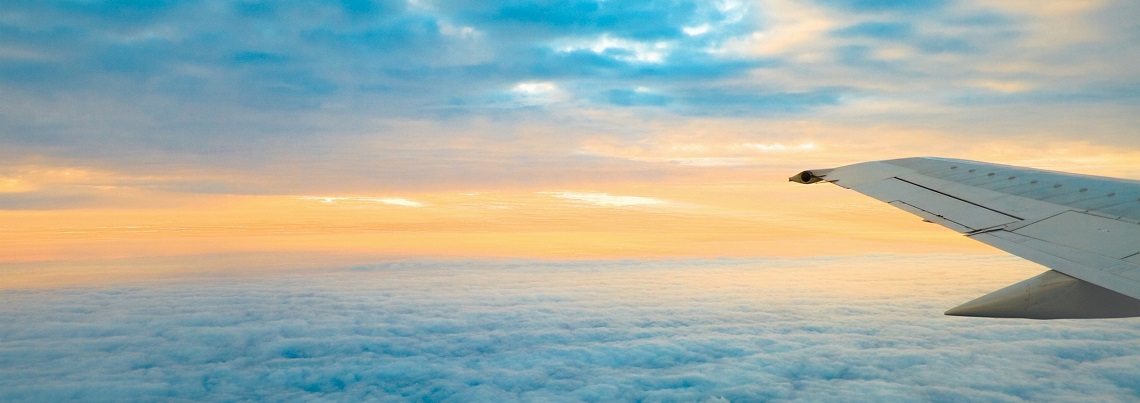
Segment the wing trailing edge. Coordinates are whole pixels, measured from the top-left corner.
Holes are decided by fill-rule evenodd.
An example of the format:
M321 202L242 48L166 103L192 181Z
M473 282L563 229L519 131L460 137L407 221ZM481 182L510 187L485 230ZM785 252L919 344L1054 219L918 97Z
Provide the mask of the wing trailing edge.
M1053 270L1050 270L1039 275L975 299L945 312L946 315L959 316L1003 318L1051 319L1090 319L1131 317L1140 316L1140 301L1127 296Z

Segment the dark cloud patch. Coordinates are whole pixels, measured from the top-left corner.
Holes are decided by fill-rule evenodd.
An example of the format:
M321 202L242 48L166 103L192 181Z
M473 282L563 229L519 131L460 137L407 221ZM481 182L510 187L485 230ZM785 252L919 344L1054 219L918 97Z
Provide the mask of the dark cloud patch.
M255 51L240 51L233 55L233 63L237 65L253 64L257 65L272 64L281 64L289 59L285 56L280 54L267 52Z
M614 89L605 92L607 102L615 105L624 106L636 106L640 105L659 106L663 106L669 104L673 99L665 95L652 93L643 91L624 89Z
M822 88L816 91L804 92L774 92L769 90L741 88L732 90L724 89L720 91L693 91L683 95L687 105L700 105L689 110L693 113L716 115L743 115L754 114L764 115L801 113L821 107L839 105L844 97L853 95L850 90L839 88Z
M966 39L953 37L935 37L934 36L921 38L917 43L919 49L928 53L949 53L966 54L975 51L976 47Z
M885 39L902 39L910 37L915 32L911 24L899 22L865 22L834 31L834 35L843 36L866 37Z
M973 42L984 39L995 41L1006 41L1016 37L1016 33L1000 31L994 32L987 31L983 28L969 34L958 36L952 36L916 33L913 24L898 22L866 22L833 31L833 35L844 38L869 38L886 43L902 43L911 45L916 49L926 54L941 54L945 53L966 55L979 53L979 46ZM839 47L839 53L850 52L852 48Z
M981 11L972 13L958 17L951 17L946 19L946 23L959 26L988 27L1003 27L1008 28L1015 24L1016 18L1006 14L993 11Z
M877 74L889 73L914 77L925 74L923 72L911 71L905 60L885 60L874 57L874 48L869 46L861 45L844 45L836 47L833 51L837 60L843 65L869 71L873 71Z
M959 105L998 105L1023 104L1027 103L1049 105L1121 105L1128 106L1140 104L1140 83L1112 83L1098 82L1064 90L1056 89L1038 89L1009 93L999 93L995 92L977 93L949 98L949 102Z
M642 65L635 69L631 78L654 78L664 82L672 80L694 81L713 80L741 76L754 69L777 66L780 61L768 59L735 59L729 58L721 59L698 53L681 51L670 55L671 63L660 65Z
M71 209L97 206L104 203L97 203L104 200L92 192L83 192L69 191L57 192L32 192L10 193L0 193L0 210L50 210Z
M258 0L260 1L243 1L235 2L232 7L236 14L245 17L266 17L275 15L279 8L276 6L282 2Z
M424 49L436 48L442 45L442 36L440 26L434 18L423 16L407 16L382 24L371 25L360 29L351 29L347 30L329 26L320 27L302 34L302 39L310 44L348 59L364 59L365 55L384 55L385 60L376 61L382 64L396 64L397 60L389 59L395 56L392 52L430 57L431 53L423 53Z
M242 79L247 86L247 92L236 94L236 99L240 101L243 105L266 109L286 109L311 110L319 107L323 102L323 98L336 93L339 88L337 82L321 77L319 73L306 69L282 68L264 68L248 72Z
M974 296L978 273L961 273L963 263L984 264L990 277L997 267L1009 267L1013 258L880 256L842 259L549 262L519 261L403 261L263 279L201 280L58 290L0 292L0 352L3 400L148 400L152 399L269 400L327 399L336 400L671 400L675 401L836 400L1133 400L1138 392L1133 372L1140 367L1136 320L1082 321L1033 321L950 318L940 315L946 304ZM870 269L866 266L923 267L923 272ZM860 276L837 276L854 268Z

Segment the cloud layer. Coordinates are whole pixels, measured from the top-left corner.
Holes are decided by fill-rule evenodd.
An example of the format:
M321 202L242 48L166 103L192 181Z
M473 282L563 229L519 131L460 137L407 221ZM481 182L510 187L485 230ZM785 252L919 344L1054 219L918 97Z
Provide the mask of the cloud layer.
M675 173L667 161L696 161L688 166L788 162L762 151L740 156L735 144L817 144L814 154L833 161L936 153L971 158L979 142L1041 139L1137 149L1135 110L1140 79L1131 67L1139 55L1134 5L1118 1L1094 2L859 1L717 0L630 4L601 1L503 2L385 0L328 2L246 1L222 5L197 1L142 2L100 1L72 4L14 1L0 7L0 132L0 177L12 175L24 166L76 167L116 173L116 186L139 186L130 178L143 171L165 177L153 186L179 191L225 193L299 193L422 187L528 185L602 177L656 179ZM642 159L596 150L597 143L626 149L668 146L682 129L713 152L659 152ZM57 196L0 195L0 204L24 206ZM58 190L74 197L54 204L75 205L96 197Z
M948 401L1133 400L1139 393L1140 348L1134 342L1140 331L1135 320L1079 321L992 320L944 317L940 312L954 304L1035 273L1035 269L1013 258L936 256L920 257L871 256L843 259L546 262L528 261L402 261L334 270L307 271L269 278L222 279L140 285L2 292L0 311L0 400L332 399L337 400L381 399L514 401L641 400L670 401L840 400L851 401L916 400Z

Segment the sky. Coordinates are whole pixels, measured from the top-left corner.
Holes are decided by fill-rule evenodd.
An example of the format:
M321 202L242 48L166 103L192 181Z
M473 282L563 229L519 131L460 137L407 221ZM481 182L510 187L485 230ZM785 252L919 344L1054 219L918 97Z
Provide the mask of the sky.
M578 1L508 2L346 1L337 2L11 1L0 6L0 230L1 260L10 264L88 258L136 258L207 253L320 252L410 256L543 257L784 256L817 233L843 239L830 245L836 253L875 252L916 230L882 217L823 229L810 218L870 202L829 190L784 188L781 181L793 172L870 160L923 155L963 158L1114 176L1140 177L1140 136L1136 136L1140 51L1136 4L1120 1L871 1L867 0L662 2ZM915 248L941 253L948 237ZM812 200L823 213L804 209L791 200Z
M790 185L786 177L803 170L909 156L951 157L1133 179L1140 178L1140 4L1126 1L815 0L641 1L13 1L0 2L0 373L0 400L76 400L365 398L546 400L552 394L578 400L753 400L869 396L869 400L1038 400L1090 395L1130 401L1140 392L1129 376L1140 364L1133 321L1028 323L943 318L944 309L1045 270L834 185ZM720 274L752 287L699 285ZM993 383L993 373L1015 373L1009 382ZM129 383L100 377L125 371ZM456 318L465 306L485 314ZM343 347L320 340L343 336Z

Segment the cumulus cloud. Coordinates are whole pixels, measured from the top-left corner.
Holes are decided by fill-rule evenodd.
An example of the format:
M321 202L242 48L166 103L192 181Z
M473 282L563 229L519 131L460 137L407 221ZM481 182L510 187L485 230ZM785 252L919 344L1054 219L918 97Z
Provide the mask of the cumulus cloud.
M634 400L677 401L836 400L876 401L889 400L1133 400L1140 390L1134 375L1140 364L1136 320L1078 321L1028 321L942 317L942 309L1036 272L1023 261L1002 257L920 256L916 257L870 256L839 259L546 262L540 261L394 261L334 270L326 269L267 277L215 279L99 287L0 292L2 401L203 399L218 400L461 400L465 401Z

